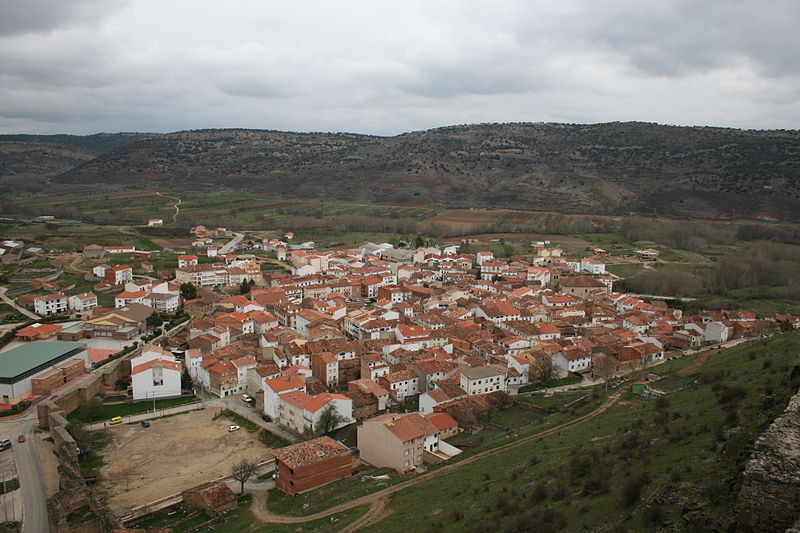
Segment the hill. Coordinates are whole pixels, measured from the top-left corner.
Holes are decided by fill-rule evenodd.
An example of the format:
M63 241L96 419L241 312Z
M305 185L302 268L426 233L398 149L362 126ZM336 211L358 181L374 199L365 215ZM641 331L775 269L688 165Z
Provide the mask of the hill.
M104 152L122 147L146 136L146 134L132 133L124 133L110 134L102 133L88 136L64 135L0 135L0 178L26 179L31 178L49 178L71 169L80 164L93 159Z
M800 216L800 134L796 131L754 131L701 127L679 127L640 123L613 123L592 125L554 124L485 124L448 127L387 137L350 134L294 133L259 130L199 130L147 136L78 164L55 178L62 183L146 183L163 188L231 187L284 196L399 204L439 204L454 207L486 207L573 212L621 214L632 212L715 218L748 217L771 219L793 219Z

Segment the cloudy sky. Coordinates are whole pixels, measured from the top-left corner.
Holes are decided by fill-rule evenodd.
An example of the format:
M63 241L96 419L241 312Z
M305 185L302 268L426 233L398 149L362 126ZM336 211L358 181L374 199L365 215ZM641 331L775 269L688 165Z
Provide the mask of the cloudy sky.
M797 0L664 0L657 2L634 0L471 1L467 0L337 1L73 0L0 0L0 133L84 133L127 131L167 132L185 129L235 127L307 131L346 131L387 135L445 125L480 122L543 121L584 123L634 120L674 124L797 129L800 124L800 5Z

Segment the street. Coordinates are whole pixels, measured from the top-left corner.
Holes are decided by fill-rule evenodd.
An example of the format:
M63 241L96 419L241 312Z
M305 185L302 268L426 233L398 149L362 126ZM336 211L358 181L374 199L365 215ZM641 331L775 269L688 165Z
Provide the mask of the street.
M22 496L23 508L23 517L17 517L22 523L22 533L39 533L49 531L46 500L47 496L44 478L36 445L34 432L37 426L37 413L34 408L22 418L16 421L12 435L17 435L11 437ZM24 435L27 440L23 443L18 443L16 436Z

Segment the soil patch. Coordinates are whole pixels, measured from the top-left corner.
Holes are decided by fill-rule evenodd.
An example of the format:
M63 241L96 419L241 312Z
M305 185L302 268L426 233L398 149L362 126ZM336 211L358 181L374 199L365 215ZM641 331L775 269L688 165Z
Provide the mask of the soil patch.
M103 480L99 486L113 512L119 515L124 514L130 509L178 493L183 490L229 474L231 466L245 457L258 461L267 459L269 450L255 436L243 429L233 432L227 431L230 421L224 418L212 419L217 409L205 409L151 421L148 429L137 423L110 428L115 438L102 452L105 463L101 471Z

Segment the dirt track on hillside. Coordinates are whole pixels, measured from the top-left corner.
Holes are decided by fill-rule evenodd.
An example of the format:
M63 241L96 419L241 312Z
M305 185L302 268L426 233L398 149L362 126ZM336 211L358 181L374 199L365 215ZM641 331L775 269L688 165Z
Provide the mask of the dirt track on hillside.
M594 411L558 426L495 448L476 454L461 461L449 464L437 469L385 489L330 508L315 514L304 516L296 516L276 515L269 512L266 503L266 495L265 491L255 492L251 509L257 520L267 523L293 524L307 522L323 518L363 505L370 504L370 510L355 522L342 530L349 532L377 523L391 514L389 507L389 499L393 494L443 474L451 472L484 458L501 453L509 449L561 431L572 426L580 424L601 414L618 402L620 394L616 393Z

